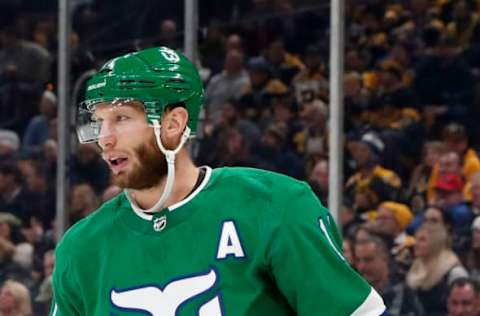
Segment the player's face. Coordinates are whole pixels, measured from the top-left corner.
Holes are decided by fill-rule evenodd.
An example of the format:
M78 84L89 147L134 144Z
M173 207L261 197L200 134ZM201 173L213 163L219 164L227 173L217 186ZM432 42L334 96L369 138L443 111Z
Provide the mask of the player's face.
M106 105L97 107L95 114L96 118L102 122L98 144L103 149L102 157L108 164L112 172L112 182L116 185L122 188L129 188L139 190L149 188L156 185L167 172L167 167L165 158L158 148L152 128L148 126L144 115L143 108L134 104L115 107Z

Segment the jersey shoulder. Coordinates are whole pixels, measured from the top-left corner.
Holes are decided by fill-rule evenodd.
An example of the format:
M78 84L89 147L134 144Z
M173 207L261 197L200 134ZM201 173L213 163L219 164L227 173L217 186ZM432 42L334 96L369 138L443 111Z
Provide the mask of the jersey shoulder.
M80 220L67 230L59 243L57 247L57 254L67 256L73 255L77 252L81 252L84 249L90 249L97 243L94 241L106 231L107 231L112 224L112 220L115 215L115 211L123 204L125 198L123 192L117 196L101 205L97 210Z
M234 191L245 198L253 197L257 200L260 199L269 202L275 202L282 203L299 197L306 194L307 195L314 196L312 189L307 183L282 174L260 169L243 167L222 167L214 170L214 174L217 174L215 182L215 187L220 191L224 190L230 192Z
M271 191L282 188L287 188L291 190L300 189L307 189L310 187L305 182L297 180L293 178L279 173L255 168L243 167L223 167L221 168L214 169L214 174L217 174L217 181L221 182L221 185L233 186L237 187L244 188L258 189L262 191Z

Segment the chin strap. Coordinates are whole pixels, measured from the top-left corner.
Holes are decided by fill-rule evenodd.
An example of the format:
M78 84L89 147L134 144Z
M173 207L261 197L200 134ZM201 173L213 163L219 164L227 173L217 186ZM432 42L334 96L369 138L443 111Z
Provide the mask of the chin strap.
M147 213L157 212L163 209L163 206L169 197L173 188L175 177L175 156L180 150L188 139L192 130L187 126L184 131L181 138L179 145L173 150L168 150L163 146L160 135L161 127L157 119L152 122L154 126L154 131L157 144L161 151L165 156L167 163L167 177L165 185L163 192L161 196L154 206L149 209L144 210L137 205L132 196L133 194L126 189L125 194L130 203L132 207L136 212L140 212Z

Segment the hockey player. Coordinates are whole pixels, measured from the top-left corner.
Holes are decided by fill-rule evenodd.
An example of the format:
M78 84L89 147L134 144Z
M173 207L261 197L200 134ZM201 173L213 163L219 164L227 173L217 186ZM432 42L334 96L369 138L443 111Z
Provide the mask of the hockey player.
M281 175L254 169L196 167L183 145L195 134L198 114L203 102L202 82L193 64L180 53L161 46L125 55L107 62L87 84L86 99L79 107L77 132L81 142L98 142L104 159L110 166L114 183L125 191L104 204L95 212L73 226L58 245L53 280L54 297L50 315L62 316L125 315L179 316L188 315L210 316L355 315L381 315L384 309L382 298L346 262L340 251L341 241L332 218L306 184Z

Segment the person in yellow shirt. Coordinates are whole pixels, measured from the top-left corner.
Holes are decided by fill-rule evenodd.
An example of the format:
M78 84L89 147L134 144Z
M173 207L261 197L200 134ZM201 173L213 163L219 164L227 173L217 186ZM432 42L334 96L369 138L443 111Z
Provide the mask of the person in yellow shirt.
M353 202L355 211L358 213L366 212L376 208L381 201L396 200L401 184L401 180L397 174L393 171L385 168L380 164L380 156L385 146L383 142L375 132L368 132L363 134L359 140L350 142L349 148L356 165L356 171L347 181L345 186L346 192L346 197Z
M273 76L279 79L286 84L290 83L294 76L301 70L305 68L305 64L304 66L303 61L293 54L289 53L285 48L284 40L280 39L274 39L269 45L264 55L265 59L271 66L273 72Z

